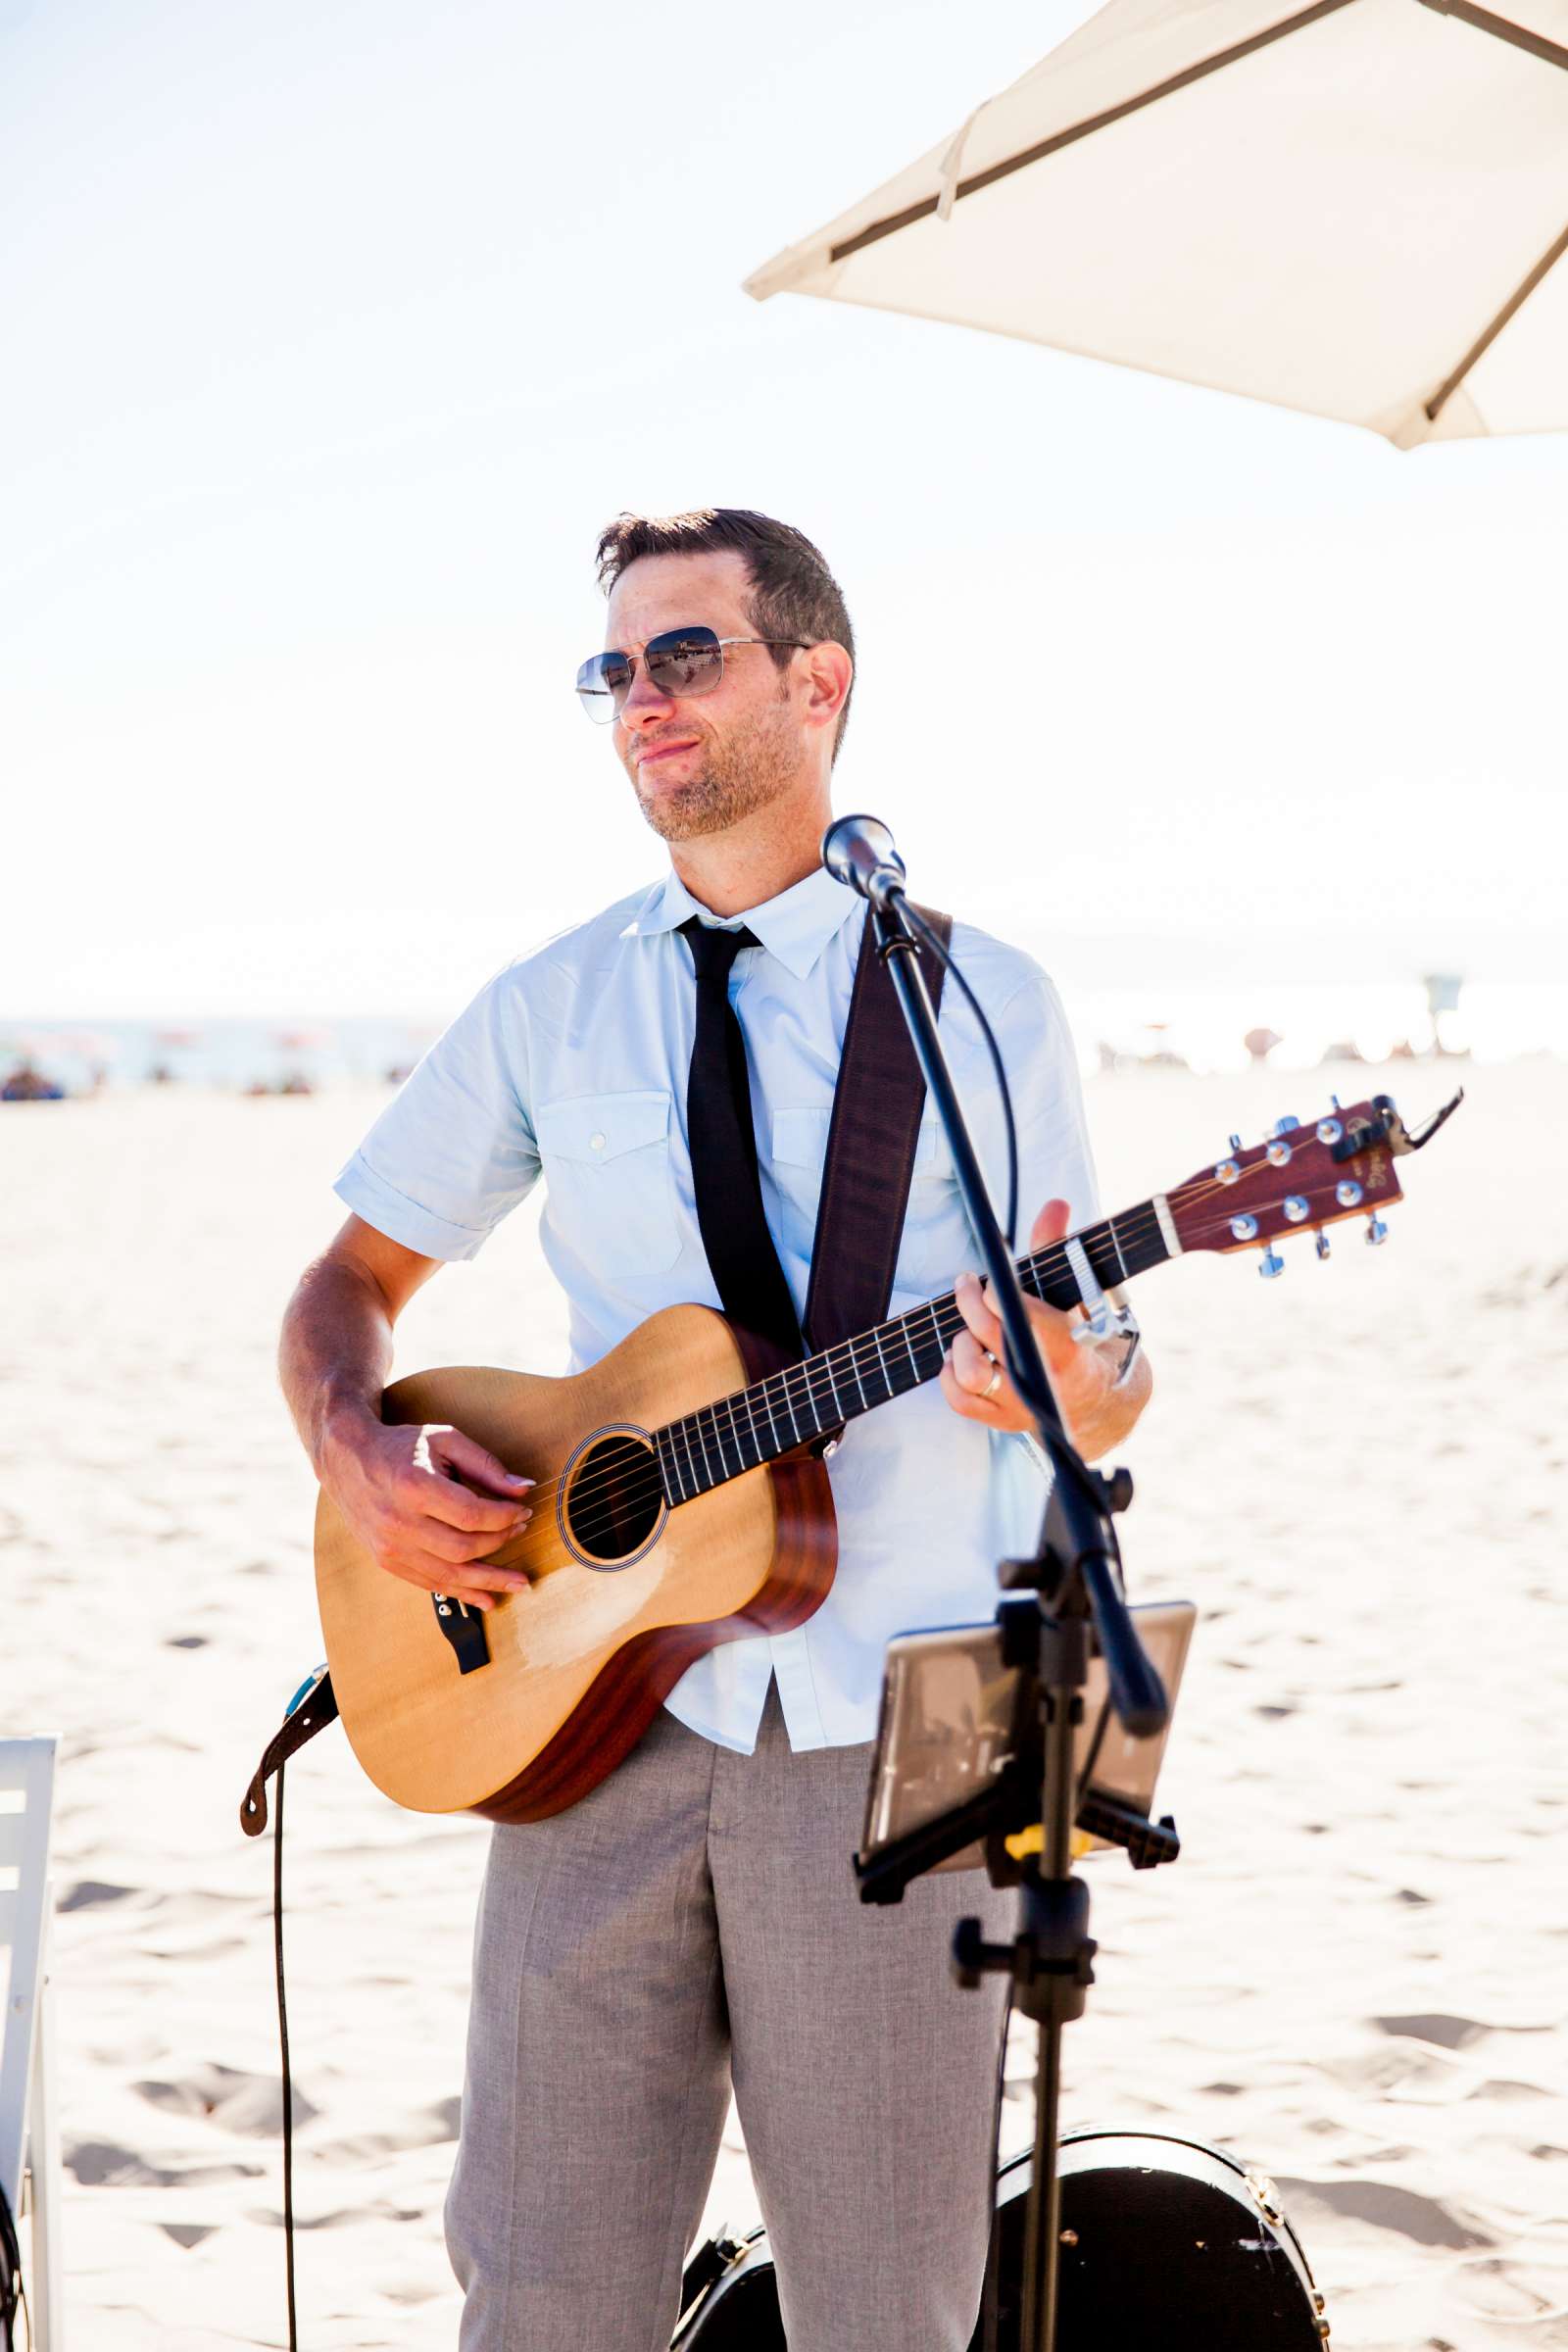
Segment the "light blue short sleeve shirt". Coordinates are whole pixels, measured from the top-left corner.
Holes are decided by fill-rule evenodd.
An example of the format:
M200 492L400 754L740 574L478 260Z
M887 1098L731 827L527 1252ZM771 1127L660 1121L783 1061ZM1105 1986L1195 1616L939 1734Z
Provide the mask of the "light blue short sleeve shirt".
M696 1016L691 954L677 927L700 908L671 870L664 880L521 956L495 977L431 1049L368 1134L334 1187L350 1210L404 1247L441 1260L466 1259L543 1176L542 1249L569 1302L569 1372L592 1365L658 1309L688 1300L719 1306L697 1223L684 1102ZM872 1739L887 1642L896 1632L987 1619L997 1607L997 1558L1033 1547L1045 1496L1044 1472L1029 1443L959 1418L932 1382L852 1422L828 1467L839 1530L839 1564L829 1596L802 1628L722 1644L688 1670L666 1703L688 1728L731 1748L752 1751L771 1679L796 1750ZM822 872L739 916L760 943L736 956L729 992L745 1034L765 1217L799 1313L804 1312L826 1139L863 920L862 903ZM1095 1181L1075 1057L1055 988L1027 955L956 922L952 950L996 1032L1011 1090L1019 1143L1019 1250L1045 1199L1066 1198L1075 1227L1096 1215ZM940 1125L928 1100L919 1135L890 1313L947 1290L978 1257ZM994 1072L972 1013L951 982L942 996L941 1035L999 1213L1005 1214L1005 1133Z

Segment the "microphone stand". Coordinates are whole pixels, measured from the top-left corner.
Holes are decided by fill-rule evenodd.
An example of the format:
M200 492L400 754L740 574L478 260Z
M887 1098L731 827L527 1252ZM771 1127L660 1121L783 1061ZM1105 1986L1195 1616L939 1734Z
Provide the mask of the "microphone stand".
M1026 2229L1021 2352L1054 2352L1059 2244L1058 2117L1062 2028L1082 2015L1093 1975L1087 1885L1072 1872L1073 1741L1093 1646L1104 1659L1112 1708L1131 1737L1152 1737L1166 1722L1166 1694L1132 1624L1120 1584L1119 1551L1111 1515L1131 1502L1131 1480L1124 1471L1107 1478L1084 1464L1067 1436L1005 1242L999 1228L940 1042L901 882L884 866L861 887L872 906L879 954L888 965L919 1062L948 1137L960 1189L999 1306L1009 1375L1031 1413L1054 1474L1036 1554L1000 1564L1003 1589L1035 1595L1035 1604L1005 1600L999 1611L1004 1661L1028 1677L1041 1736L1043 1852L1021 1865L1022 1925L1013 1945L984 1943L977 1920L962 1921L955 1936L954 1967L959 1983L973 1987L987 1972L1010 1976L1015 2006L1038 2026L1035 2138Z

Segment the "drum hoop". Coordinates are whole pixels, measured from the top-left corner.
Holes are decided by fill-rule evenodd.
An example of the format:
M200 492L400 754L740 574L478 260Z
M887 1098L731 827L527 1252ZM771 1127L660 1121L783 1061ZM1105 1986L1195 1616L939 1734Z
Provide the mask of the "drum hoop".
M1147 2141L1177 2147L1217 2162L1244 2185L1252 2203L1298 2263L1302 2281L1317 2313L1319 2333L1325 2332L1324 2306L1306 2252L1278 2197L1272 2180L1228 2152L1183 2133L1104 2124L1064 2132L1060 2143L1064 2149L1098 2141ZM725 2296L741 2275L749 2272L758 2258L771 2270L773 2258L765 2225L759 2224L741 2238L728 2237L728 2259L681 2313L671 2352L689 2341L717 2297ZM995 2184L1000 2214L1003 2189L1009 2176L1032 2164L1032 2151L1024 2148L998 2166Z
M1242 2180L1265 2221L1279 2232L1287 2233L1301 2265L1309 2287L1315 2292L1318 2287L1307 2253L1280 2200L1271 2177L1249 2166L1229 2152L1185 2134L1143 2128L1104 2125L1082 2128L1062 2134L1060 2144L1063 2148L1095 2140L1119 2139L1145 2139L1185 2148L1218 2161ZM1031 2159L1031 2151L1025 2149L998 2169L999 2183L1008 2170Z

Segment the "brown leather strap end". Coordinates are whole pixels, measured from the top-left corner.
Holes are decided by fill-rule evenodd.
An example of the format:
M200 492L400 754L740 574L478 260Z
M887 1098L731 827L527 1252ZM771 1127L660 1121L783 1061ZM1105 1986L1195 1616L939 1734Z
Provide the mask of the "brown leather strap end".
M240 1825L247 1836L257 1837L267 1829L269 1818L266 1784L285 1762L340 1713L328 1672L323 1672L302 1702L293 1709L265 1750L240 1808Z

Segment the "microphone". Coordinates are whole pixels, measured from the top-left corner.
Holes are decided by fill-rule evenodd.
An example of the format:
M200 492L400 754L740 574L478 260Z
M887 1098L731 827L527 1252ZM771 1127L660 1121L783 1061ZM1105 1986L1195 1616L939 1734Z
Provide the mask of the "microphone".
M893 896L904 891L906 872L889 828L874 816L858 811L838 818L826 829L821 842L821 861L832 877L869 901L877 909L884 909Z

